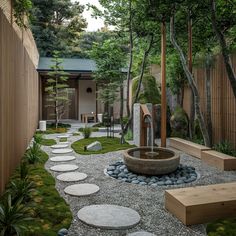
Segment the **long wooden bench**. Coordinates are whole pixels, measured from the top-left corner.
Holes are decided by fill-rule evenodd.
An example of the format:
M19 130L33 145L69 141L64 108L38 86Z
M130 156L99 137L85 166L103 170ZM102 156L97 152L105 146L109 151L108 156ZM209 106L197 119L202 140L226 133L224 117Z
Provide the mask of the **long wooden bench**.
M202 154L202 158L201 156L202 161L221 170L227 171L232 170L236 170L236 157L233 157L219 152L212 150L208 150L210 151L203 151Z
M236 217L236 182L231 183L204 186L167 190L165 192L165 208L169 211L174 215L186 225L200 224L209 222L213 220L229 217Z
M182 151L190 155L192 155L200 159L201 159L202 151L209 150L211 149L205 146L194 143L190 141L185 140L180 138L171 138L169 139L170 143L169 146Z

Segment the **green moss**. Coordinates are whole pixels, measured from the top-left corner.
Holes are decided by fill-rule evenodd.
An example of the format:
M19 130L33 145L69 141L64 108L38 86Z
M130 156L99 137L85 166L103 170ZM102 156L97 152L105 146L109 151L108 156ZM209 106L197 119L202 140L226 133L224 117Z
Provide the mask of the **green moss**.
M219 220L218 220L208 224L207 227L207 232L208 236L236 236L236 218L231 219Z
M65 201L59 194L55 188L55 181L51 174L46 171L44 167L45 162L48 160L48 155L44 152L40 152L40 163L33 165L29 165L29 180L33 182L35 186L35 191L32 192L32 199L29 203L29 207L32 215L33 220L28 222L26 226L28 228L26 236L41 236L43 235L48 236L52 236L57 235L58 230L62 228L69 228L72 220L72 214L70 210L69 206ZM19 178L19 168L18 168L12 178Z
M51 128L47 128L47 130L45 131L36 131L36 134L49 134L62 133L66 133L68 129L66 128L57 128L59 129Z
M94 132L98 132L99 130L99 128L95 127L91 127L91 131ZM82 132L84 131L84 128L79 128L79 131Z
M67 140L67 138L60 138L59 141L62 142L66 142Z
M39 144L46 146L51 146L56 144L56 141L53 139L42 139L41 143Z
M75 133L74 131L73 136L80 136L80 133L76 132Z
M103 154L109 152L127 149L135 146L127 143L123 144L120 144L120 139L118 138L97 137L94 137L92 138L84 139L77 141L72 144L72 148L79 154L85 155L94 154ZM98 151L84 151L84 147L96 141L98 141L100 142L102 146L102 150Z

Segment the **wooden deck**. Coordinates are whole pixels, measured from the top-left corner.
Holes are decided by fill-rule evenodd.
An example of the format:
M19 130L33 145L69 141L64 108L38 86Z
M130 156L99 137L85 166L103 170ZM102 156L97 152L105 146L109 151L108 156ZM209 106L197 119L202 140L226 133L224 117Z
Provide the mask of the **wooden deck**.
M233 157L219 152L212 150L208 150L210 151L203 151L202 154L202 161L221 170L226 171L232 170L236 170L236 157Z
M171 138L169 139L170 143L170 147L172 147L176 149L180 150L188 154L198 158L201 159L202 151L210 150L211 149L205 146L194 143L190 141L185 140L180 138Z
M209 222L213 220L229 217L236 217L236 181L231 183L202 186L169 190L165 190L165 208L169 211L174 215L186 225L200 224Z

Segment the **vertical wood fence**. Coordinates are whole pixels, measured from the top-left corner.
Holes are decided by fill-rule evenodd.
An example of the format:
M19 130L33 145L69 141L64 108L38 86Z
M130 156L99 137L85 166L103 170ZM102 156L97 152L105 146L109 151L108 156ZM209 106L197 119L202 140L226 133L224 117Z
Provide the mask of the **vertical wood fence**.
M37 59L38 57L37 49L33 40L28 34L25 34L24 39L33 49L31 52L23 41L23 36L19 37L19 28L16 32L16 27L12 25L3 8L0 7L0 194L2 193L9 178L20 161L36 129L38 121L38 74L36 70Z
M233 144L233 145L236 150L236 100L233 94L231 86L226 73L224 62L222 56L217 56L212 66L211 71L211 99L212 113L213 135L213 140L215 144L221 141L226 140ZM205 77L205 67L194 68L194 75L196 80L200 95L201 101L201 108L205 117L206 111L206 100ZM190 89L186 87L184 98L184 108L189 115L190 112L191 103L190 100ZM232 54L232 63L236 71L236 54Z

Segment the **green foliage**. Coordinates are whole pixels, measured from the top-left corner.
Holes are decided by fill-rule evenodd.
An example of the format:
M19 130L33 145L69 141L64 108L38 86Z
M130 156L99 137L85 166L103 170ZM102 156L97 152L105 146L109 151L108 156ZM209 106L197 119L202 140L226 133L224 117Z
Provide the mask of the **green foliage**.
M70 124L60 123L59 121L58 126L58 128L69 128L72 126ZM54 129L55 129L55 124L53 123L49 124L47 124L47 128Z
M60 138L59 141L62 142L67 142L67 138Z
M32 4L31 0L13 0L13 4L14 12L15 22L22 28L27 28L27 22L25 21L25 17L26 17L30 18L31 16Z
M56 141L53 139L42 139L41 144L42 145L47 146L51 146L56 144Z
M80 133L79 132L75 132L74 131L73 136L80 136Z
M40 150L40 145L38 144L34 141L33 144L25 154L25 157L29 164L35 164L40 161L40 154L41 148Z
M66 133L67 132L67 128L56 128L58 129L54 128L50 128L45 131L36 131L36 134L51 134L62 133Z
M129 141L132 140L133 140L133 135L132 130L128 129L127 133L125 135L125 140Z
M229 155L234 156L236 157L236 152L233 148L232 144L225 140L219 143L214 145L214 149L219 152Z
M22 160L20 164L19 172L20 176L20 179L23 180L27 179L28 178L29 168L28 163L24 160Z
M160 102L160 91L157 84L156 80L153 76L146 74L143 76L142 87L143 87L139 93L138 102L141 103L145 104L146 103L159 104ZM140 77L137 77L133 79L132 90L132 94L135 95Z
M67 82L68 78L68 73L64 72L61 64L62 64L63 60L59 58L59 52L55 51L53 53L53 57L52 61L53 65L51 65L51 70L53 71L48 72L47 87L46 85L45 91L48 95L47 101L48 103L47 107L52 107L54 112L55 113L51 114L55 120L55 124L56 130L58 127L58 123L62 116L65 112L65 106L70 105L69 94L68 86Z
M43 138L42 134L39 134L37 132L34 136L34 142L38 144L38 145L42 144Z
M74 56L78 55L79 47L78 43L76 39L79 37L81 32L86 28L87 24L85 20L82 15L84 8L78 1L74 2L67 0L49 0L32 0L34 6L33 11L34 18L32 21L32 30L41 56L45 56L50 57L53 51L59 51L63 57L67 57Z
M119 138L115 138L99 137L94 137L92 138L84 139L77 141L72 144L72 147L76 153L83 155L96 154L102 154L115 151L127 149L135 146L131 145L130 145L127 143L121 144ZM99 151L85 151L84 148L86 146L96 141L98 141L101 143L102 147L103 148Z
M82 128L78 130L81 131L83 135L84 138L87 139L91 136L92 132L92 128L90 127L84 127L86 128Z

